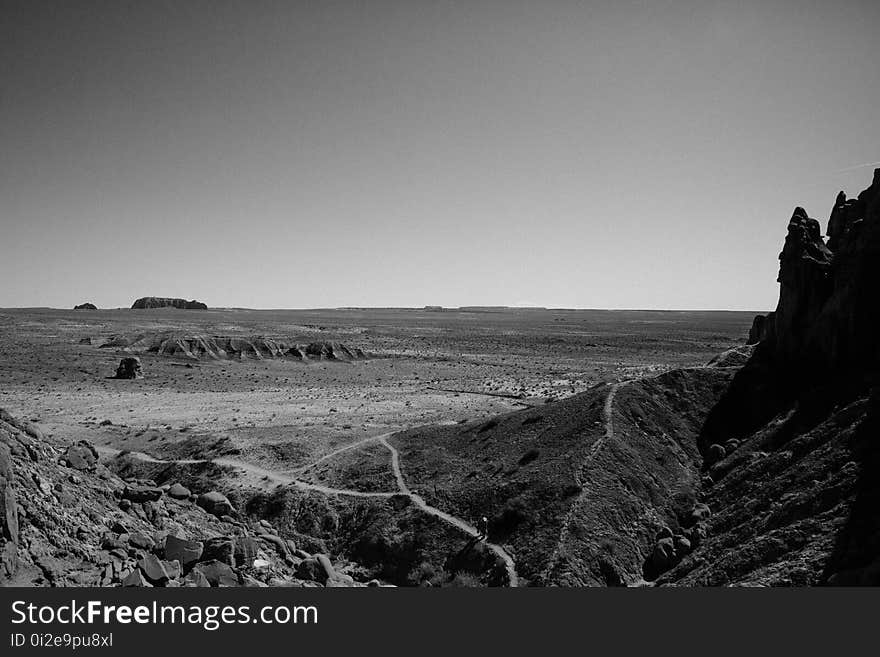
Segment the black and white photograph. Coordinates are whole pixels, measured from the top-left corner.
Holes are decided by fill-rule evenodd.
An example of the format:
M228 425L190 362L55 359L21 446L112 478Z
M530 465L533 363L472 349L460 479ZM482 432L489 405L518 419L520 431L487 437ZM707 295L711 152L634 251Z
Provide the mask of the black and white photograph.
M873 0L472 0L292 0L285 2L2 0L0 4L0 585L22 591L40 587L138 589L161 601L175 588L272 590L279 596L320 588L385 589L377 604L413 589L761 588L872 587L880 583L880 4Z

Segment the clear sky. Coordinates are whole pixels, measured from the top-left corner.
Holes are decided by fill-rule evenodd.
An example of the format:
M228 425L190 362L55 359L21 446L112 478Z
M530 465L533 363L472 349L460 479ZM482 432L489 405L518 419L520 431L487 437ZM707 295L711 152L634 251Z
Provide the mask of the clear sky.
M775 306L777 259L792 208L801 204L824 225L838 189L854 194L870 184L872 167L840 171L880 160L880 2L736 0L466 1L163 2L0 0L0 306L126 306L142 295L194 297L211 305L268 308L514 304L600 308L707 308L765 310Z

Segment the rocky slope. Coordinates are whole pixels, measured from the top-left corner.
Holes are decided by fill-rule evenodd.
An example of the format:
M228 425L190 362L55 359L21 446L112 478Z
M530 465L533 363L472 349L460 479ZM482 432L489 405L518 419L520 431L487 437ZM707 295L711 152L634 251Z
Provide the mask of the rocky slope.
M132 305L132 309L147 309L164 308L168 307L181 309L194 310L208 310L207 304L193 300L189 301L179 298L149 297L143 297L136 300Z
M160 486L154 481L133 476L119 477L102 463L95 448L84 440L68 446L44 436L37 427L0 410L0 585L23 586L357 586L349 571L368 581L353 564L334 564L326 554L306 552L303 547L321 546L321 542L303 535L298 545L288 536L282 538L270 522L233 505L224 494L211 488L220 472L200 472L183 486L180 479ZM110 464L124 472L124 461Z

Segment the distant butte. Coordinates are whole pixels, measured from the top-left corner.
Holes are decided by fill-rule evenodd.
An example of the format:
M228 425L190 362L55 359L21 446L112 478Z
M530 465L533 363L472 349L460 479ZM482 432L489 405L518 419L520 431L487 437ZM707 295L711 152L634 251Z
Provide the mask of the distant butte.
M148 297L143 297L136 300L132 305L132 309L150 309L171 307L174 308L192 310L206 310L209 308L206 304L194 300L190 301L180 298Z

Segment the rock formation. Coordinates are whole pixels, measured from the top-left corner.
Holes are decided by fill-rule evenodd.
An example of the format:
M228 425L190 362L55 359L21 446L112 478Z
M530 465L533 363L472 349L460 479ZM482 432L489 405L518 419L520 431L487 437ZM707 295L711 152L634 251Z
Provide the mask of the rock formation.
M660 579L675 584L716 584L734 581L798 584L880 584L880 444L876 439L880 415L880 303L880 168L870 187L851 200L842 191L836 198L827 227L827 241L821 236L820 225L801 208L794 209L780 258L780 299L774 312L754 322L749 341L757 343L754 353L711 412L701 432L699 446L705 460L706 500L714 512L704 547Z
M171 307L172 308L191 310L207 310L208 308L206 304L194 300L188 301L184 299L178 298L150 297L144 297L136 300L132 305L132 309L150 309Z
M788 232L780 258L780 295L777 309L763 320L756 320L755 336L762 342L760 357L781 367L795 368L812 376L861 373L866 374L880 369L880 306L876 301L880 286L880 169L876 169L871 186L850 200L843 191L837 196L827 227L827 244L820 233L819 222L809 218L802 208L797 208L789 223Z
M197 360L202 359L254 359L258 360L280 358L303 361L320 360L349 362L366 358L366 354L359 348L351 347L339 342L327 341L304 343L295 343L287 340L258 336L211 336L163 332L146 334L111 336L100 348L112 348L134 353L149 353L165 356Z
M94 304L90 303L85 303L78 305L74 306L74 310L96 310L98 309Z

